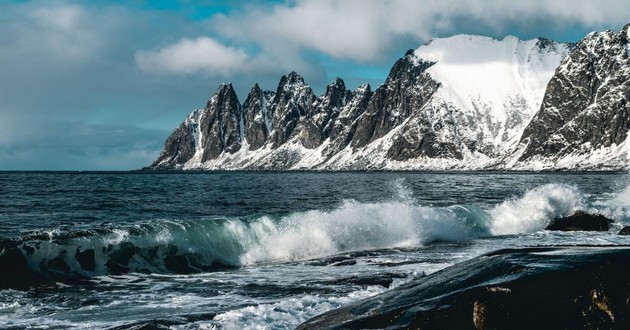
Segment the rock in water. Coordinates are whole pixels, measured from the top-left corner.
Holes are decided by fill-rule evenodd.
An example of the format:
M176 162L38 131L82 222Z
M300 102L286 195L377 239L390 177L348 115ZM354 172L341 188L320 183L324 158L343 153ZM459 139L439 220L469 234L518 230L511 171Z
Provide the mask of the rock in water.
M498 251L458 264L373 297L347 305L320 315L300 325L297 329L383 329L419 328L424 329L541 329L628 328L630 324L630 306L626 303L630 297L630 267L626 267L630 260L630 248L574 247L556 248L530 248Z
M556 218L545 228L546 230L567 231L608 231L613 220L601 215L593 215L585 213L581 211L577 211L575 214L565 217Z
M626 226L621 229L621 231L617 234L620 235L630 235L630 226Z

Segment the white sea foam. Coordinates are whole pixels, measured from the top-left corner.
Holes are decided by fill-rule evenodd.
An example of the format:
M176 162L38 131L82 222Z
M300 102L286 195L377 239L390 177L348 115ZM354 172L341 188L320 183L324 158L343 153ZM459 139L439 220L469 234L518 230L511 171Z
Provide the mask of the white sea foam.
M351 302L369 297L387 290L380 286L370 286L365 289L353 292L345 296L330 296L308 295L286 299L280 301L275 303L252 306L234 310L217 315L210 324L219 326L223 329L245 329L262 328L261 325L272 325L276 329L290 328L326 311L336 308ZM206 322L202 322L197 326L203 326Z
M455 205L448 207L423 206L414 198L412 190L406 187L404 181L397 180L392 183L393 198L367 204L348 199L332 210L314 210L294 213L278 218L264 216L254 219L233 218L180 221L160 221L125 229L117 228L101 233L60 240L56 238L59 233L51 234L51 239L27 244L32 251L26 258L34 271L38 271L44 265L50 265L53 272L63 271L55 260L61 258L73 273L88 275L108 274L112 260L129 271L172 272L204 271L218 264L233 266L250 265L262 262L307 260L346 252L401 247L420 247L435 241L461 241L500 235L530 234L540 231L555 217L566 216L579 210L606 215L624 224L630 219L630 187L625 187L606 200L592 201L575 186L563 184L546 184L527 191L523 195L510 198L497 205L484 209L474 205ZM83 270L77 254L94 249L95 267L91 270Z
M578 210L582 210L587 207L582 194L576 187L567 185L557 184L547 184L528 191L520 198L509 199L489 210L492 219L491 230L492 234L500 235L530 233L543 229L553 218L561 216L566 216Z

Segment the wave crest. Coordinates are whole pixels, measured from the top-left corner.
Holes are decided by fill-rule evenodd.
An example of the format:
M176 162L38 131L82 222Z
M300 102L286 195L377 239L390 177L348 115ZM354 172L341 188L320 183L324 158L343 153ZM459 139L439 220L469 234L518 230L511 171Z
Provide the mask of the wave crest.
M542 230L553 217L569 215L579 209L604 213L627 214L627 189L613 196L609 202L589 203L585 195L576 187L562 184L547 184L528 191L519 197L510 198L487 210L474 205L455 205L448 207L436 207L419 205L403 181L394 181L393 186L394 195L390 200L365 204L349 199L330 211L316 210L293 213L280 218L270 215L254 218L233 218L171 221L163 220L126 227L102 228L84 231L55 231L31 234L18 239L0 241L0 277L0 284L10 287L23 280L78 279L102 275L132 272L151 273L181 273L204 272L226 267L235 267L263 262L305 260L347 252L399 247L417 247L436 241L458 241L497 235L525 234Z

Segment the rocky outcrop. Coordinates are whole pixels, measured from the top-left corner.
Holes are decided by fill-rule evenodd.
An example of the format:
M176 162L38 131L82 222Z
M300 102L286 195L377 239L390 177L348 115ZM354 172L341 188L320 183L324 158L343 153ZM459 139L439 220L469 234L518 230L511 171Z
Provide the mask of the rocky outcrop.
M353 147L363 147L374 140L382 137L409 118L415 110L421 109L437 88L437 84L425 70L436 63L427 62L417 58L412 50L394 64L385 82L375 91L366 111L362 115L358 122L352 143Z
M608 218L602 215L594 215L585 213L580 210L572 215L565 217L555 218L546 226L545 230L564 231L608 231L614 220Z
M525 165L538 163L540 168L626 168L628 152L623 147L627 139L630 126L630 53L628 46L630 35L630 23L619 32L608 31L590 34L577 44L575 48L563 61L557 69L547 88L541 109L524 130L521 140L519 162Z
M630 326L630 309L627 303L630 298L630 286L627 279L630 274L630 248L592 248L586 247L550 248L530 248L498 251L452 266L431 275L417 279L379 295L349 304L316 317L300 325L298 329L539 329L622 329Z
M243 105L243 114L244 120L245 138L249 145L249 150L256 150L260 148L266 143L271 130L272 115L270 111L271 107L271 103L274 98L275 93L268 91L262 91L257 83L251 90Z
M219 157L224 151L228 153L234 153L240 150L241 146L243 126L243 119L241 107L235 92L231 84L225 84L220 86L216 94L209 100L205 109L199 125L200 129L200 144L204 151L201 160L202 162Z
M302 117L312 117L314 110L314 104L317 98L310 87L306 84L301 76L294 72L282 77L271 105L272 113L272 126L273 130L270 137L272 144L271 148L277 148L289 140Z
M198 124L199 118L201 114L201 110L194 110L178 128L174 130L165 142L163 151L150 167L154 169L170 169L177 168L188 161L194 156L196 151L198 131L199 127Z
M233 154L241 149L244 136L244 119L242 108L237 96L231 84L222 84L208 101L205 108L193 111L186 119L169 137L166 142L162 153L150 167L156 169L177 169L190 160L194 160L202 163L217 158L224 153Z

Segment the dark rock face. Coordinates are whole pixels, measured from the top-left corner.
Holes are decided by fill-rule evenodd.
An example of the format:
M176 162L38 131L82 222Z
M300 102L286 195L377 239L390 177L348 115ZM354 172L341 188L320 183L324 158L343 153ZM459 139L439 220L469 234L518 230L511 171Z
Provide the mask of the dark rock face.
M546 230L569 231L609 231L610 225L615 221L601 215L592 215L579 211L570 216L560 218L556 218L545 228Z
M300 118L305 116L309 117L313 115L313 105L317 99L311 88L305 84L303 78L293 71L291 73L282 77L271 106L273 110L273 121L272 123L273 131L270 137L272 143L272 147L276 148L288 141L292 135L300 120Z
M272 128L271 124L272 120L270 109L271 108L270 104L275 95L273 92L265 92L261 90L257 83L251 90L243 106L243 113L245 129L245 137L249 145L249 150L256 150L262 147L266 142Z
M242 143L244 127L243 111L237 96L231 84L222 84L208 102L206 108L194 111L169 137L165 143L163 152L150 167L156 169L169 169L178 168L195 156L198 150L202 150L201 161L218 158L223 152L234 153L240 150Z
M151 168L158 169L169 169L176 168L187 161L194 156L196 147L195 136L198 126L192 121L198 119L201 113L198 109L190 115L167 139L164 145L164 149L160 155L151 166Z
M338 114L332 117L326 127L330 138L331 142L326 150L323 153L329 157L335 154L350 144L355 134L358 123L359 116L365 112L373 95L369 83L361 86L354 92L350 94L346 93L346 95L349 99Z
M296 137L304 148L313 149L318 147L329 138L333 141L322 153L331 155L346 147L352 139L357 119L366 109L372 94L369 85L361 86L355 93L347 90L344 81L338 78L328 86L324 95L318 98L298 73L292 72L281 79L276 92L264 91L257 84L251 89L242 107L231 84L222 84L208 102L206 108L194 111L166 141L163 152L149 168L156 169L168 169L179 168L200 152L199 163L215 159L225 153L232 154L239 151L245 142L248 146L248 150L255 151L268 145L273 149L277 149L291 139ZM299 161L301 156L290 150L282 150L270 156L260 168L275 169L286 169Z
M300 139L302 144L305 148L312 149L317 148L325 140L330 136L335 121L342 109L352 97L352 93L346 89L345 84L342 79L338 78L334 82L328 85L325 93L318 102L311 116L306 116Z
M435 64L417 59L413 54L408 52L406 56L396 62L390 72L384 84L379 87L371 98L366 111L359 119L352 141L353 147L362 147L375 140L384 136L411 116L413 111L421 109L431 96L437 89L438 85L425 70Z
M300 325L297 329L407 329L411 328L428 329L565 329L626 328L630 326L630 306L626 303L630 297L630 283L626 280L630 274L630 248L604 248L574 247L570 248L533 248L497 251L445 269L370 298L350 304L323 314Z
M541 108L524 131L520 143L526 147L519 160L526 161L535 158L549 158L554 159L570 154L588 154L597 149L620 144L626 140L630 126L630 53L628 49L630 23L620 32L607 31L599 33L593 33L584 38L563 61L548 85Z
M630 235L630 226L626 226L622 228L618 234L619 235Z
M201 145L204 150L202 161L216 158L224 151L231 153L237 152L241 147L241 126L243 122L241 106L231 84L225 84L220 86L218 91L208 102L206 107L200 124L202 136Z

